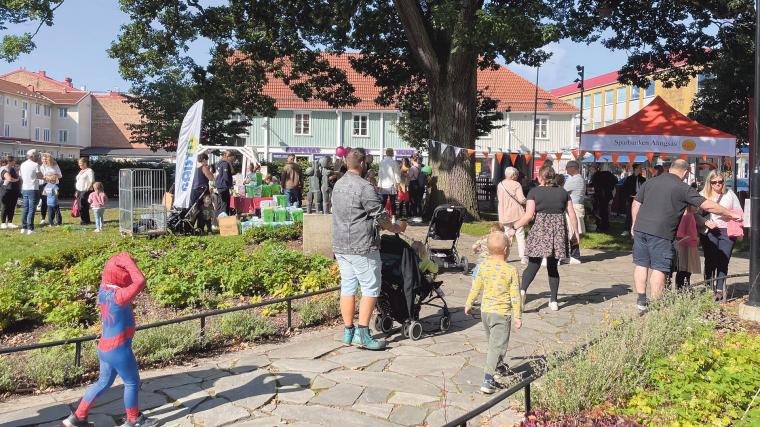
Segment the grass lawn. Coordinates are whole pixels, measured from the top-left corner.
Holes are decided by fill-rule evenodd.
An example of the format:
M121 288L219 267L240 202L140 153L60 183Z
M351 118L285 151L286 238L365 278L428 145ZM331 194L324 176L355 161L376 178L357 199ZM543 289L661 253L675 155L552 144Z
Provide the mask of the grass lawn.
M29 256L45 256L54 254L62 250L84 247L90 247L124 238L119 234L118 213L118 208L107 208L105 214L104 230L100 233L94 233L94 225L83 227L79 225L79 218L71 217L69 208L62 210L62 217L63 225L59 227L39 226L40 217L38 211L35 217L35 235L21 235L19 229L11 230L0 230L1 241L0 248L0 264L10 261L23 259ZM20 227L21 210L17 209L13 222ZM209 235L210 239L223 238L218 235ZM72 228L69 232L63 228L68 224Z
M611 228L607 233L597 232L589 232L583 235L581 239L581 248L586 249L609 250L631 251L632 246L632 239L620 236L624 228L624 217L612 217L610 221L611 223ZM482 236L488 233L489 229L496 219L495 213L480 213L485 220L466 223L462 225L462 233L475 236Z

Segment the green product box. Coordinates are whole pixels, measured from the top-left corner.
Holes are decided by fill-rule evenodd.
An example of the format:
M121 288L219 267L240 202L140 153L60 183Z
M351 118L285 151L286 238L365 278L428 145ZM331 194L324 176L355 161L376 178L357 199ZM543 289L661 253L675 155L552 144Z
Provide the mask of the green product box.
M297 222L301 222L303 221L304 213L303 209L299 208L294 208L296 209L292 209L289 211L290 215L292 221Z
M274 222L275 218L275 209L271 207L267 207L262 209L262 218L265 222L269 223Z
M283 208L276 208L274 209L274 213L275 221L278 222L282 222L287 221L287 210Z
M270 197L272 196L271 189L269 185L265 185L261 187L261 197Z
M276 195L281 194L281 188L279 184L269 184L271 195Z
M276 203L279 207L285 208L287 204L287 198L285 195L281 195L277 194L279 195L274 195L273 198Z
M261 186L263 182L263 177L261 172L257 172L256 175L256 184L257 186Z

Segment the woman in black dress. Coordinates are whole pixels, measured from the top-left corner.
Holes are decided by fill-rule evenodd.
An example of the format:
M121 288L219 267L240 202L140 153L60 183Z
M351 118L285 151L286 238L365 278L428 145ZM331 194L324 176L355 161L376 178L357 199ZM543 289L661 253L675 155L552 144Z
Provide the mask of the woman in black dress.
M538 178L541 186L531 189L527 196L526 212L522 218L513 224L511 229L507 231L509 238L521 227L528 224L535 216L535 221L529 232L525 252L529 262L523 274L521 285L521 294L523 298L528 288L534 279L541 265L542 259L546 257L546 263L551 294L549 306L551 310L555 311L559 309L557 299L560 279L557 266L559 259L569 257L570 242L568 238L568 225L572 231L572 235L579 241L576 214L568 194L563 188L556 185L556 174L553 168L541 168ZM567 224L566 214L570 218Z

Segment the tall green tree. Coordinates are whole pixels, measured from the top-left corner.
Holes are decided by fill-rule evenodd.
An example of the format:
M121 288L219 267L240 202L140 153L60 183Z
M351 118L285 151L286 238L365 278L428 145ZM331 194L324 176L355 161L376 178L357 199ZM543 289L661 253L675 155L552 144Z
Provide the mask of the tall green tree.
M63 4L64 0L1 0L0 5L0 31L6 32L8 25L33 22L38 24L35 31L21 34L3 34L0 44L0 59L11 63L22 54L29 53L36 47L33 39L44 26L52 26L54 21L54 11Z
M754 0L720 0L698 1L672 0L626 0L622 1L602 0L558 0L554 2L557 20L565 23L562 36L581 42L599 42L609 49L628 51L629 57L620 74L620 82L646 87L651 78L661 81L665 87L682 86L699 73L712 77L704 80L693 106L691 116L705 124L739 136L739 143L746 143L748 103L752 93L754 74L754 51L755 11Z

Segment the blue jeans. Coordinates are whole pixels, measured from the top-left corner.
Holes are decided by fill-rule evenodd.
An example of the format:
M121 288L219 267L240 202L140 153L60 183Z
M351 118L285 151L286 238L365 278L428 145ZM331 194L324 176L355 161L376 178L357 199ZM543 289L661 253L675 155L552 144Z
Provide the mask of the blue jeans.
M96 229L102 229L103 227L104 215L105 208L93 208L94 215L95 219L95 223Z
M293 206L298 207L300 200L300 192L298 188L289 189L285 188L283 193L286 197L286 206L289 207Z
M39 201L38 192L34 190L22 190L22 230L34 230L34 217L37 205Z
M381 284L381 268L382 264L379 251L375 251L364 255L335 254L339 266L341 278L341 296L351 296L355 295L357 288L361 285L362 296L373 297L378 297L380 292Z

